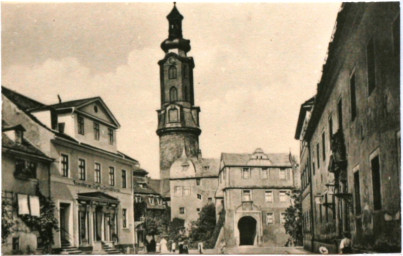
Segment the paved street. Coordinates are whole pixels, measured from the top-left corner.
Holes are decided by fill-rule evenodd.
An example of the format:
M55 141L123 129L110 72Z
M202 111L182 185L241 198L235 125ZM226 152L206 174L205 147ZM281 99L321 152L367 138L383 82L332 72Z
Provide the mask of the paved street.
M305 251L302 247L260 247L246 246L242 246L244 247L240 247L228 249L224 251L224 254L310 254L310 252L309 251ZM204 254L220 254L219 250L214 249L210 249L208 250L204 250ZM197 250L191 250L190 249L189 254L198 254Z

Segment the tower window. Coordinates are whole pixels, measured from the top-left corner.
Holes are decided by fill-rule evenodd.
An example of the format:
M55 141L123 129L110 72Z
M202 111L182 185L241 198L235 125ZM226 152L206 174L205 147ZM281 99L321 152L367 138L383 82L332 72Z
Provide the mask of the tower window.
M176 79L177 77L177 70L175 66L170 66L168 71L168 75L169 79Z
M354 190L355 208L355 214L357 215L361 214L361 210L360 193L360 185L359 170L357 170L354 174Z
M177 89L174 87L173 86L170 90L170 101L173 102L177 101L178 98Z
M374 210L378 210L382 209L381 190L381 184L380 177L381 179L380 170L379 157L377 156L371 160L372 177L373 189L373 196L374 206Z
M178 114L178 110L175 108L171 108L173 109L169 109L168 114L169 118L169 122L177 122L179 121Z
M350 87L351 105L351 120L353 121L355 118L357 114L356 97L356 89L355 78L355 74L353 74L350 79Z

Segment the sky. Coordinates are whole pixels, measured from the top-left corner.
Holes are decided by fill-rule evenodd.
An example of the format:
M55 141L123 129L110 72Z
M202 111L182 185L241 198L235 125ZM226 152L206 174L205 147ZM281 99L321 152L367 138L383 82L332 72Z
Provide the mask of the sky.
M291 153L299 157L299 143L294 137L300 105L315 94L340 5L338 2L323 3L180 3L176 6L183 16L183 37L191 40L192 50L187 54L195 59L194 76L195 104L201 107L200 120L201 129L200 142L203 157L220 158L221 153L252 153L258 146L268 153ZM159 45L168 35L168 23L165 16L172 10L172 3L6 3L2 2L2 85L46 104L56 103L58 93L64 101L100 95L122 126L117 133L118 149L137 159L153 178L159 178L159 139L156 133L157 125L157 110L160 106L159 68L157 62L165 56Z

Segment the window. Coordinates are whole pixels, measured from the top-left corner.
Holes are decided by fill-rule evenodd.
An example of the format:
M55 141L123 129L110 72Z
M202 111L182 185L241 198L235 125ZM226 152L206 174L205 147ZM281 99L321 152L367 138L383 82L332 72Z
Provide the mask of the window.
M250 176L250 169L248 168L243 168L242 175L242 176L244 179L248 179Z
M110 186L114 186L115 184L115 178L114 171L114 167L109 167L109 184Z
M127 188L127 181L126 174L126 170L122 170L122 188Z
M183 192L184 196L186 196L190 195L190 188L188 187L183 187Z
M62 174L64 177L68 177L69 175L69 161L68 156L69 155L61 154L61 162Z
M394 56L399 56L400 54L400 14L395 20L393 23L393 29L392 27L393 33L393 48Z
M127 228L127 209L122 209L122 222L123 228Z
M197 197L200 201L202 199L202 195L201 194L197 194Z
M273 214L274 213L266 213L266 223L269 224L273 224L274 223Z
M330 145L331 145L333 133L333 123L332 116L331 114L328 121L329 131L329 141Z
M313 175L315 175L315 163L314 162L312 163Z
M83 117L78 115L77 117L78 121L78 133L84 135L84 119Z
M96 183L101 183L101 165L99 163L95 163L94 172L94 177L95 175L94 179Z
M338 103L337 109L338 111L337 110L338 114L338 129L342 130L343 128L343 124L342 126L343 122L342 109L342 100L340 99Z
M109 142L112 146L114 142L114 133L113 129L109 128L108 129Z
M262 179L267 179L268 177L268 169L266 168L262 168Z
M199 186L200 185L200 181L201 181L199 177L197 180L196 178L196 185Z
M279 178L283 180L286 179L286 170L284 168L280 168L279 173Z
M271 191L265 191L265 201L268 202L273 202L273 192Z
M179 210L180 215L181 214L185 214L185 208L184 207L180 207Z
M368 43L367 46L367 69L368 89L368 95L370 95L375 87L375 82L376 84L375 78L376 80L375 67L375 49L374 40L375 39L371 38Z
M168 75L169 79L176 79L177 77L177 70L175 66L170 66L168 71Z
M99 140L100 138L100 130L99 123L95 122L93 123L94 127L94 138L95 140Z
M150 205L154 205L154 198L152 197L147 198L149 199L149 201Z
M379 157L378 155L371 160L372 177L373 193L374 206L374 210L379 210L382 208L381 195L381 183Z
M85 180L86 178L86 164L84 159L79 159L79 163L78 167L79 171L79 179L81 180Z
M316 147L317 161L317 166L319 170L320 167L320 154L319 143L317 143Z
M175 189L175 196L182 196L182 187L180 186L176 186Z
M16 159L15 165L15 169L14 176L17 178L25 179L30 178L36 178L36 168L37 166L35 162L28 161L20 159Z
M286 221L286 213L281 213L280 218L281 216L280 221L280 223L284 224Z
M325 139L325 132L323 132L322 135L322 151L323 161L327 160L326 159L326 154Z
M350 78L350 87L351 105L351 119L353 122L355 118L357 113L356 98L356 90L355 79L355 75L354 72Z
M211 204L213 202L211 197L209 197L208 200L208 204Z
M175 108L171 108L170 110L169 108L168 115L169 121L170 123L174 122L178 122L179 121L178 114L178 110Z
M280 191L279 194L279 201L282 202L286 202L287 200L287 195L285 191Z
M200 212L200 208L195 209L198 211L196 212Z
M355 214L357 215L361 214L361 210L360 193L360 185L359 170L356 170L354 174L354 190L355 208Z
M174 102L177 101L178 97L177 93L177 89L175 87L171 87L170 90L170 102Z
M251 201L251 191L249 190L243 190L242 193L242 201Z

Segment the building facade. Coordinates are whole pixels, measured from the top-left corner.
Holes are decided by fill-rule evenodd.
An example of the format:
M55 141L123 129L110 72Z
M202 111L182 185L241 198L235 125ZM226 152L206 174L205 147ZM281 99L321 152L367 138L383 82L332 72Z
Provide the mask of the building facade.
M398 3L343 3L337 18L337 23L332 42L329 44L328 57L323 69L322 77L319 83L311 115L304 135L299 137L308 147L310 157L306 161L311 178L311 191L314 199L310 206L312 213L312 248L316 253L320 244L327 244L331 252L337 252L337 245L344 232L352 234L353 245L356 250L368 250L393 252L401 251L400 188L400 33L400 11ZM307 211L305 204L303 211Z
M25 129L22 125L10 126L3 120L2 129L2 213L3 223L10 223L10 226L6 225L2 225L3 229L1 234L5 237L2 242L2 252L5 254L25 254L35 252L38 247L42 247L41 240L41 235L38 230L26 223L24 217L28 218L31 216L40 217L41 213L41 197L49 198L50 193L49 176L50 164L55 160L48 157L24 138Z
M225 208L225 220L222 238L228 247L233 247L245 245L266 246L285 246L288 240L288 236L285 232L284 226L285 218L285 211L291 204L290 194L295 190L299 188L299 176L295 163L290 154L265 154L262 149L258 148L251 154L242 154L222 153L221 157L217 196L216 209Z
M117 150L116 131L120 125L102 100L98 97L48 105L41 104L25 96L3 87L2 93L3 105L3 119L11 125L18 123L27 128L26 138L36 147L55 160L50 166L50 183L51 197L56 205L57 210L56 215L59 222L60 230L54 233L54 248L61 250L70 247L99 252L112 246L113 240L118 248L132 248L135 239L133 205L133 186L132 181L133 171L139 168L139 162Z

